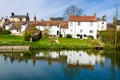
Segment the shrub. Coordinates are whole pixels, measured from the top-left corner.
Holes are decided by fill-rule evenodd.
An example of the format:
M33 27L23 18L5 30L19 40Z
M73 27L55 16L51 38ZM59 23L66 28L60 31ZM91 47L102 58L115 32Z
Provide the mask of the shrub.
M31 36L30 32L25 32L23 36L24 41L30 41Z
M77 37L80 37L80 34L77 34Z
M64 35L60 34L60 38L62 38L62 36Z
M72 38L72 35L71 34L67 34L66 37L68 38Z
M88 39L92 39L93 40L94 39L93 36L88 36Z
M11 34L10 30L2 30L2 32L0 33L5 34Z

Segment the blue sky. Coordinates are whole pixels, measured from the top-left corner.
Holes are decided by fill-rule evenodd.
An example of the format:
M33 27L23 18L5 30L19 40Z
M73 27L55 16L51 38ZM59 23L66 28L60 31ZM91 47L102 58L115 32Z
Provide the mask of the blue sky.
M84 13L82 13L88 15L92 15L96 12L97 13L97 17L102 17L103 15L107 15L107 21L110 22L111 22L112 19L115 13L115 8L118 3L119 9L120 11L120 0L0 0L0 17L8 17L6 16L10 17L11 13L12 12L13 12L18 15L23 15L27 13L28 12L30 16L31 20L33 20L33 16L35 15L37 16L37 20L45 19L45 20L49 19L50 16L59 17L63 16L64 12L64 11L66 8L67 7L74 4L75 5L80 8L83 9Z

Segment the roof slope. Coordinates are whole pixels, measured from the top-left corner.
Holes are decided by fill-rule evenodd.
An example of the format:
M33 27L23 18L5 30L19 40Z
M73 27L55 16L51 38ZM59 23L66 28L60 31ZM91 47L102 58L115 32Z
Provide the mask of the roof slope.
M96 22L97 20L95 16L69 16L69 21L78 22L78 21L83 22Z

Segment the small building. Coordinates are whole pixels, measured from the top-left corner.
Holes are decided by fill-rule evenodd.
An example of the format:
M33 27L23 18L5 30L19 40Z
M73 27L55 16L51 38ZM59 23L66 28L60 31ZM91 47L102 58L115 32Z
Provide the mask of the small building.
M60 23L63 23L60 21L38 21L40 22L35 22L36 28L41 31L45 31L43 30L47 29L49 33L49 35L54 36L55 36L59 35L60 31Z
M11 13L10 20L11 21L29 21L30 20L28 12L26 15L16 15L13 13Z
M21 22L9 21L10 22L6 22L5 25L5 30L10 30L11 32L11 34L18 35L20 35L24 33L28 26L28 22Z
M98 31L103 31L107 30L107 27L106 16L104 15L101 20L100 18L97 19L98 27Z

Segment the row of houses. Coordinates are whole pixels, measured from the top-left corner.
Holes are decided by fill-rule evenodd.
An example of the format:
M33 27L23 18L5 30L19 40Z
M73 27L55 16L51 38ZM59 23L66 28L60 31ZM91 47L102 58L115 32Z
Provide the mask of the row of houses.
M64 21L64 19L60 17L58 18L54 18L50 17L50 20L46 21L42 20L40 21L36 21L36 17L35 16L34 21L28 21L30 20L29 17L28 12L27 15L16 15L13 13L12 12L10 19L11 20L6 21L3 28L6 30L10 30L12 34L20 34L20 35L24 33L26 31L32 30L34 28L38 30L43 31L46 29L50 30L49 31L49 35L62 35L62 37L66 37L67 34L69 34L74 38L87 39L88 36L93 36L94 39L97 39L97 35L98 31L103 31L107 30L107 25L106 18L105 14L101 19L96 17L96 14L95 14L92 16L69 16L69 17L68 21ZM118 23L120 23L119 20Z

